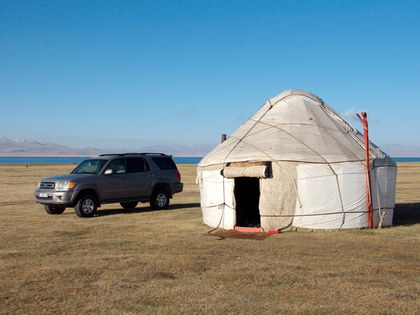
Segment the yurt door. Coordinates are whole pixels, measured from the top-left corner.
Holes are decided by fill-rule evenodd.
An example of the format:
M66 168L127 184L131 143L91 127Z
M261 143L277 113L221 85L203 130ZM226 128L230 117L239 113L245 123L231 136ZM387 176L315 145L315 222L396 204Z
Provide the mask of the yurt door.
M261 220L260 219L259 205L260 193L260 187L259 178L249 177L236 177L235 180L235 185L234 192L236 204L236 226L247 227L260 227Z

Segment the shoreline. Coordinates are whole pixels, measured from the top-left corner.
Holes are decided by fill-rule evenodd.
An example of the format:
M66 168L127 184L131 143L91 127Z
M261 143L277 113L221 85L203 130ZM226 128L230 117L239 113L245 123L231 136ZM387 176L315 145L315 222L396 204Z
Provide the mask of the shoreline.
M0 167L5 166L54 166L70 166L77 165L80 163L0 163ZM396 161L397 165L400 164L413 164L420 163L420 159L419 157L419 161ZM176 165L186 165L184 166L191 165L198 165L198 163L179 163L175 162Z

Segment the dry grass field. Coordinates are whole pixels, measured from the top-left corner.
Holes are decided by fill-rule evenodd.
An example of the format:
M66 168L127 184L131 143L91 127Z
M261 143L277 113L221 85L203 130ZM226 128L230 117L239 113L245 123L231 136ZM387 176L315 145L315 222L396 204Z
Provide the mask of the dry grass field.
M419 314L420 202L420 163L399 163L395 227L378 230L358 230L314 233L294 232L245 239L215 236L208 233L210 228L202 224L198 187L195 183L195 165L179 165L186 191L175 196L170 210L152 212L148 204L141 204L136 210L126 211L117 204L105 206L99 209L97 216L87 219L78 218L72 209L68 209L61 215L47 215L41 205L35 204L32 195L39 179L68 172L74 167L69 165L0 166L0 313L27 314L57 313L146 314L182 313L187 314L268 314L281 313L306 314Z

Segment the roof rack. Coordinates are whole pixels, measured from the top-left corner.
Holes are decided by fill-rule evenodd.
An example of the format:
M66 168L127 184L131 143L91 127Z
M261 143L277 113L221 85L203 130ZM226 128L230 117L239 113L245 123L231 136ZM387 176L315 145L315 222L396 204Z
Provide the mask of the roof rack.
M101 154L98 156L119 156L122 154L117 154L111 153L113 154Z
M157 153L146 152L142 153L131 153L111 154L101 154L98 156L119 156L136 155L153 155L170 156L170 157L173 155L169 155L162 153Z
M141 153L126 153L120 154L124 156L129 155L157 155L166 156L170 156L172 155L163 154L165 153L149 152L145 152Z

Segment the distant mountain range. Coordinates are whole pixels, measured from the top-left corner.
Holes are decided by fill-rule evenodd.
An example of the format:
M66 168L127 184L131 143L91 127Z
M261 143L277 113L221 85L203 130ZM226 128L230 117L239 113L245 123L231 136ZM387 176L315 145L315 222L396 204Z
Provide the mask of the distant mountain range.
M0 156L69 156L94 156L103 153L102 151L95 148L83 148L79 149L53 143L46 143L33 140L22 139L14 138L13 139L5 137L0 137Z
M198 145L163 145L147 146L141 147L135 150L113 149L100 149L92 147L82 148L74 148L53 143L46 143L33 140L10 138L0 136L0 156L11 157L19 157L28 156L32 157L43 156L54 156L58 157L63 156L96 156L100 154L107 153L136 152L160 152L169 154L180 157L200 157L204 156L215 147L216 144ZM420 147L401 146L397 144L381 145L382 150L391 156L396 157L420 157Z
M420 157L420 147L407 146L403 146L398 144L390 144L388 145L384 145L380 147L381 149L389 155L393 157Z
M0 136L0 156L9 157L21 157L28 156L32 157L45 156L53 156L57 157L68 156L86 156L90 157L105 153L138 152L160 152L182 157L200 157L205 155L216 145L194 145L190 146L184 145L166 145L147 146L139 148L135 150L113 149L100 149L91 147L83 148L74 148L53 143L47 143L34 140L21 139L17 138L9 138Z

